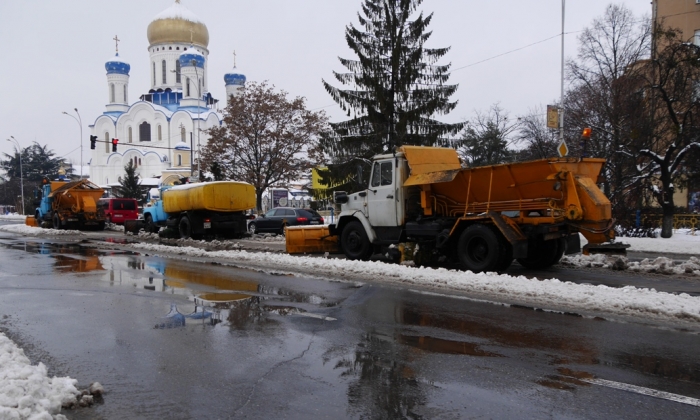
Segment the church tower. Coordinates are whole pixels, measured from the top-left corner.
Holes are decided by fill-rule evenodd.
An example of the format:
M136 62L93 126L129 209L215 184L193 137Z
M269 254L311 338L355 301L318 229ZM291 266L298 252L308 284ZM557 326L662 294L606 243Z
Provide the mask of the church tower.
M209 33L205 24L193 13L177 0L169 8L158 14L148 26L147 33L149 44L151 90L156 92L163 91L174 91L184 89L183 70L181 66L180 57L183 52L189 52L201 55L204 59L198 73L199 79L202 86L201 93L207 92L207 67L206 60L209 54L208 46L209 40Z
M130 65L120 58L118 52L118 37L115 36L114 40L117 44L116 55L105 63L105 68L107 72L108 98L107 107L107 112L117 112L122 113L127 111L129 107L128 102L128 89Z
M237 96L245 84L247 78L242 73L237 72L236 63L236 55L234 51L234 63L233 72L225 74L224 78L226 89L226 93L227 97L232 96Z

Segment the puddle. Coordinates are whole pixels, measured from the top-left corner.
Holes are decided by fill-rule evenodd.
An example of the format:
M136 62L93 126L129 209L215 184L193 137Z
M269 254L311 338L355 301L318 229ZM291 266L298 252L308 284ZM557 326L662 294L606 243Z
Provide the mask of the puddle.
M400 335L398 341L402 344L408 345L426 351L436 353L464 355L483 357L504 357L503 355L496 353L483 350L476 344L467 342L442 339L428 336L418 336Z

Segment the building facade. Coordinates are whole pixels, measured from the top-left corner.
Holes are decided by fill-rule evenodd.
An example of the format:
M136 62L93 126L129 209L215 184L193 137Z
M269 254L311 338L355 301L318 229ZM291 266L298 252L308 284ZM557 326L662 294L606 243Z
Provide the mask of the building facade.
M124 174L124 166L132 161L140 178L160 178L163 184L195 174L198 152L210 140L206 130L222 124L222 117L215 111L218 100L213 98L209 90L210 81L207 69L209 34L207 27L199 18L181 4L178 0L174 4L154 17L147 29L149 61L150 88L133 103L129 104L129 81L130 65L120 58L118 52L118 37L116 55L106 62L106 109L90 127L92 135L98 138L89 163L91 180L100 185L114 185ZM245 76L237 72L223 75L227 95L236 95L245 83ZM117 139L116 150L113 143Z
M693 42L700 45L700 0L652 0L652 20L657 24L662 24L668 27L677 28L682 31L682 39Z

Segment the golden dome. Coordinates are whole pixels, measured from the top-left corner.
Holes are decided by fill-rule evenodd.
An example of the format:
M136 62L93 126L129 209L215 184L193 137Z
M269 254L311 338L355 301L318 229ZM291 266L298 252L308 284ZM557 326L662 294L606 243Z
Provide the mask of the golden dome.
M192 43L199 46L208 47L209 37L208 29L204 23L191 12L183 6L178 1L169 8L157 15L149 25L147 31L147 35L150 45L169 43Z

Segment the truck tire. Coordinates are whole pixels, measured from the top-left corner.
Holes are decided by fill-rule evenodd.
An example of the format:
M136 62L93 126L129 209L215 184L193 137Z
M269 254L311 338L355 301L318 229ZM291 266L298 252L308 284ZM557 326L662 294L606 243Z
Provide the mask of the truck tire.
M486 225L477 223L470 226L464 230L459 239L458 246L459 259L465 269L474 272L499 271L499 265L504 265L508 257L503 255L506 251L501 244L498 235L493 229Z
M180 238L185 239L191 238L192 234L191 224L190 221L187 216L183 216L180 220L179 224L179 228Z
M500 256L499 261L495 270L500 273L504 272L511 266L513 259L513 247L503 235L499 232L497 234L501 248Z
M516 260L524 267L530 269L542 269L550 267L558 262L561 258L565 250L566 244L564 238L545 241L532 241L528 246L528 254L527 258L520 258Z
M257 232L257 226L255 222L250 222L248 226L248 231L252 234L256 234Z
M151 233L157 233L160 229L160 227L156 225L153 221L152 216L148 213L145 217L145 231Z
M341 234L341 247L347 259L352 260L368 260L372 252L372 247L369 241L364 228L362 224L356 220L347 224Z
M53 228L56 229L60 230L61 228L60 219L58 215L56 214L55 213L52 219L53 224Z

